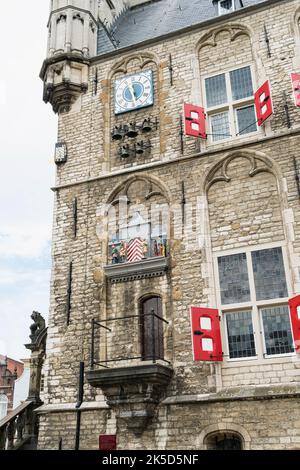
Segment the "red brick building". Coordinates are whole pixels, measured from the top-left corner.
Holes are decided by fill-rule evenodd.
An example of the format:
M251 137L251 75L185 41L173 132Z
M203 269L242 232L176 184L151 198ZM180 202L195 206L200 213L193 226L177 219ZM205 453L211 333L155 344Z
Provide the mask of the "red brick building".
M8 407L7 411L10 412L13 408L13 402L14 386L15 382L22 374L24 369L24 365L23 363L7 357L0 354L0 396L5 395L8 400Z

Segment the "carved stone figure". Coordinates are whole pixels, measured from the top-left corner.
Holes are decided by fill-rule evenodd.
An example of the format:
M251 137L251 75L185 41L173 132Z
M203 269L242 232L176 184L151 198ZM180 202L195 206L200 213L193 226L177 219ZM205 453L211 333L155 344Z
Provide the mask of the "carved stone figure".
M46 325L45 321L41 314L39 312L33 311L31 317L34 322L30 327L31 335L30 333L30 338L32 342L33 343L37 338L40 332L44 329L45 329Z

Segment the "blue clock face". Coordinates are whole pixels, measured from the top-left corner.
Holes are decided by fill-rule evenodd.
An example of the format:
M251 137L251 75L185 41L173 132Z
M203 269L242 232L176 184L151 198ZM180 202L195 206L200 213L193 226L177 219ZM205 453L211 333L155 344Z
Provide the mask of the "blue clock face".
M133 75L127 76L122 79L115 80L115 114L119 114L131 111L153 105L154 100L153 87L153 72L150 70L142 72Z

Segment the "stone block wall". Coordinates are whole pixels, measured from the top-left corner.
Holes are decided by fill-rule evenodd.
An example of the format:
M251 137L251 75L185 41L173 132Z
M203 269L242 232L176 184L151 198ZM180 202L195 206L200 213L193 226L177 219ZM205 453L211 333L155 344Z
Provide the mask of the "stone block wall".
M193 448L204 443L194 441L194 428L201 434L211 423L242 426L250 436L251 448L292 448L297 446L299 433L296 414L289 420L298 398L247 402L237 399L215 402L210 395L234 387L272 386L299 385L299 362L295 356L256 362L250 361L218 365L193 361L189 310L192 305L216 307L218 286L215 279L214 254L222 250L275 243L284 244L287 253L289 296L300 293L299 197L296 184L293 157L298 157L300 140L299 112L292 103L289 73L298 62L300 33L298 29L297 1L284 1L266 9L259 9L248 15L242 13L236 21L196 29L131 51L93 60L89 73L89 89L73 106L70 112L59 116L59 140L66 141L68 148L68 162L58 168L55 192L50 318L48 331L44 411L40 416L40 448L52 448L61 434L74 427L74 413L64 411L47 414L47 406L76 403L79 362L83 360L88 367L91 350L91 322L139 311L139 300L148 293L162 296L164 317L170 322L165 328L166 353L174 369L174 376L167 390L166 398L208 395L205 402L189 404L162 405L155 420L141 438L132 438L133 448ZM168 273L159 277L114 284L105 279L104 268L108 263L107 240L99 227L106 222L100 207L104 204L112 202L122 189L136 181L157 187L168 203L179 212L185 207L185 222L189 222L190 229L178 237L182 217L170 221L170 267ZM274 103L274 115L258 133L214 144L184 138L182 154L180 136L180 116L183 102L203 103L203 77L232 67L252 63L255 86L270 78ZM115 120L112 109L113 79L125 73L148 68L155 70L155 104L150 113L159 120L159 127L153 138L153 148L150 159L125 163L116 158L116 144L111 141L112 126L122 122L120 117ZM126 448L128 438L123 423L110 426L106 411L84 411L83 448L96 448L98 434L117 431L120 448ZM123 351L128 345L128 335L133 338L132 353L139 348L138 327L135 323L97 348L98 357L115 352L115 337ZM85 384L85 403L103 402L101 391ZM73 265L70 321L67 325L67 292L70 261ZM288 129L282 102L282 90L288 91L288 103L292 127ZM174 84L171 88L168 65L170 52L173 60ZM73 202L77 198L77 237L74 236ZM272 55L268 57L263 24L268 30ZM97 68L99 79L98 95L94 93L93 79ZM141 121L149 110L132 113L132 118ZM72 448L72 439L66 438L66 447Z

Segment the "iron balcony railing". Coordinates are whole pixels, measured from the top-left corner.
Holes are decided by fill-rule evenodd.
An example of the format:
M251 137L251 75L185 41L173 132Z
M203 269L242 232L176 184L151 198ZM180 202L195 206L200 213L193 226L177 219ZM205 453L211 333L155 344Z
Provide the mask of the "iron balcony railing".
M96 366L106 368L111 368L108 364L120 362L139 360L142 361L150 360L155 364L158 360L168 364L172 364L168 360L164 359L157 347L157 336L155 333L150 337L152 350L145 355L142 354L138 356L123 356L111 359L108 357L102 361L97 361L95 357L95 339L96 329L105 330L111 333L112 329L108 325L112 322L128 321L133 319L137 319L141 321L148 317L151 318L151 327L153 332L155 332L155 319L162 323L168 324L170 323L153 311L151 313L136 315L131 315L103 320L97 321L94 319L92 320L91 337L91 347L90 366L92 370ZM100 351L101 347L101 338L99 338L97 351Z

